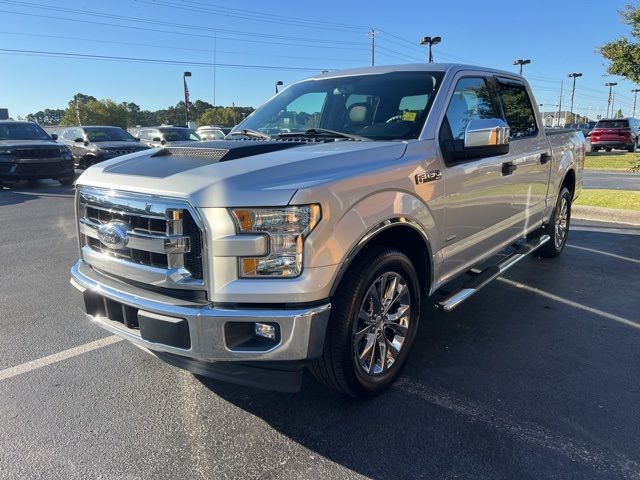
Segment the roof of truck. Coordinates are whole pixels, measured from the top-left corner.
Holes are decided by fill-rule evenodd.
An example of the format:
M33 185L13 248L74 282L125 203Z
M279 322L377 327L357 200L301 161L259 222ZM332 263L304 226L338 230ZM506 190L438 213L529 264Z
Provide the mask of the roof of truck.
M382 66L355 68L352 69L329 71L308 78L312 79L319 79L354 75L377 74L382 74L396 72L427 71L428 72L444 72L466 70L476 70L512 76L518 76L516 73L474 65L445 63L415 63L413 64L387 65Z

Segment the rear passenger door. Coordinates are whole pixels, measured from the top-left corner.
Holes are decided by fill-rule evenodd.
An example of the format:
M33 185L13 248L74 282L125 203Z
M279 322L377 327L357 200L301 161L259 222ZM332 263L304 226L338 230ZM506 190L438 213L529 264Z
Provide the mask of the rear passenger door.
M510 128L510 144L508 156L503 160L513 166L512 173L501 180L508 187L511 197L511 205L513 221L509 228L511 236L523 235L534 226L540 224L545 209L551 163L551 151L544 131L539 127L530 94L525 84L519 79L497 77L496 88L505 120Z
M460 148L463 143L467 126L471 120L494 119L502 117L491 76L460 76L454 83L455 87L449 98L447 109L439 130L439 143L446 167L444 172L445 194L443 201L445 224L442 241L444 246L442 250L445 276L444 280L472 266L490 250L508 241L508 229L513 213L511 188L503 173L503 165L507 160L505 155L490 154L470 159L458 159L453 151Z

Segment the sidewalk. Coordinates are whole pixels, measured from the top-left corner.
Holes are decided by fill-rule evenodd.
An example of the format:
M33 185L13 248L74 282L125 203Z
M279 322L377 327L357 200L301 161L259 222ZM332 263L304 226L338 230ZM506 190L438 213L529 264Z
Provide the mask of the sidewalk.
M626 224L640 227L640 212L631 210L627 210L608 208L577 205L572 205L572 217L577 219Z

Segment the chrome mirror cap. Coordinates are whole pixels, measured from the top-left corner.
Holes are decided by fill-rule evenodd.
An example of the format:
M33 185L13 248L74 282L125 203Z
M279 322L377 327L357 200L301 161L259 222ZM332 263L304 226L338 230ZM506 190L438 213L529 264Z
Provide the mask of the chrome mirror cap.
M510 133L510 129L507 123L501 119L493 118L491 119L475 119L470 121L466 129L464 139L464 148L491 147L508 145Z

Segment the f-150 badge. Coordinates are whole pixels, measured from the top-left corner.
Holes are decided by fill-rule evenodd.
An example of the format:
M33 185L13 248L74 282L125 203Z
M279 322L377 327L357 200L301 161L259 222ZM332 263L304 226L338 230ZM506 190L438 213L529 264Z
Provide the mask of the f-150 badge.
M427 172L422 172L415 175L415 182L417 185L441 179L442 175L440 170L435 170Z

